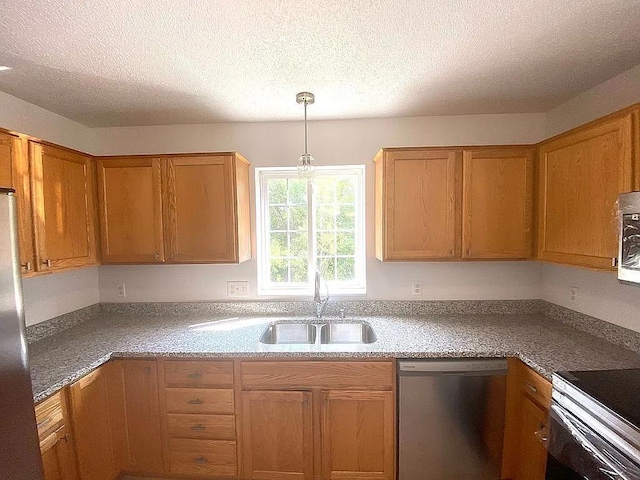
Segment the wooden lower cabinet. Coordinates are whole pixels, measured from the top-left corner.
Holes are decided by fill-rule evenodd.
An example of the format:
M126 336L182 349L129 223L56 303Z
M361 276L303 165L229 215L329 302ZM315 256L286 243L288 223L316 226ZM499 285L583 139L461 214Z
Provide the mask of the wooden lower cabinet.
M44 474L44 480L79 480L73 438L70 429L70 420L68 414L66 398L66 389L54 395L36 406L36 414Z
M509 368L507 394L507 408L506 413L502 478L513 480L544 480L547 456L547 452L540 438L545 433L551 397L551 384L531 369L518 360L509 358Z
M157 360L114 360L110 366L109 379L110 408L115 454L119 470L159 474L163 472L163 463L160 418Z
M107 364L89 374L75 383L70 387L71 399L71 412L76 443L79 471L82 480L112 480L116 478L120 471L114 449L115 445L115 439L112 433L112 423L110 411L109 382L108 375L111 364Z
M259 480L301 479L310 480L314 479L312 409L312 392L292 391L250 391L242 393L243 403L242 413L243 421L243 457L245 478Z
M322 393L322 455L324 478L334 480L349 480L353 479L366 480L393 479L395 467L394 416L394 393L390 391L328 391Z

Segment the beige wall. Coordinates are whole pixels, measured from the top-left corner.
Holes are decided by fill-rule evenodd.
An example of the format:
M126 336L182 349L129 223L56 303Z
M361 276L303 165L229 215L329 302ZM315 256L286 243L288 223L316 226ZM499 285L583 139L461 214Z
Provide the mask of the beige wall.
M613 275L529 262L427 263L382 264L373 258L372 157L380 146L516 143L532 143L640 100L640 65L588 91L545 114L481 115L445 117L425 117L312 122L310 126L310 149L318 161L326 165L367 164L367 248L368 298L457 299L542 298L640 331L638 289L618 285ZM0 92L0 126L96 154L159 153L217 150L239 150L256 166L293 165L301 150L302 124L298 122L193 125L91 129ZM254 260L241 265L211 266L104 266L25 280L25 309L29 325L99 301L126 301L213 300L226 298L226 280L249 280L251 298L255 297L256 264ZM411 297L410 286L413 280L423 281L423 297ZM125 300L116 297L116 283L126 282L128 295ZM579 291L577 302L569 302L569 292L574 285Z

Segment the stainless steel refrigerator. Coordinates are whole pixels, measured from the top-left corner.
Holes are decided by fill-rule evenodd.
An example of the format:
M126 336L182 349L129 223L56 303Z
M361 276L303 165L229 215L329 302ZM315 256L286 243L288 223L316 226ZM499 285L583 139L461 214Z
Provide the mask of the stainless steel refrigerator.
M16 215L16 200L12 189L0 188L0 479L5 480L43 480L43 474L34 408L30 375L28 364L21 280L19 267L18 238Z

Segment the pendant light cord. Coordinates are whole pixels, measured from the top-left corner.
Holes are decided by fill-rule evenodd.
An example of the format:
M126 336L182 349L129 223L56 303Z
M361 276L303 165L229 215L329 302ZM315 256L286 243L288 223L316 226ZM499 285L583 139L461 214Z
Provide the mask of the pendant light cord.
M304 103L304 149L305 155L308 154L307 135L307 101L305 98Z

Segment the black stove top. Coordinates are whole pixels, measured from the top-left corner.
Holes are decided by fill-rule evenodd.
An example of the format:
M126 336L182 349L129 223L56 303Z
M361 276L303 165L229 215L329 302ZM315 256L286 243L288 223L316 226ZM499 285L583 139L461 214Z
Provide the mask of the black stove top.
M640 429L640 369L627 369L625 370L583 371L561 372L556 373L564 380L573 385L618 416Z

